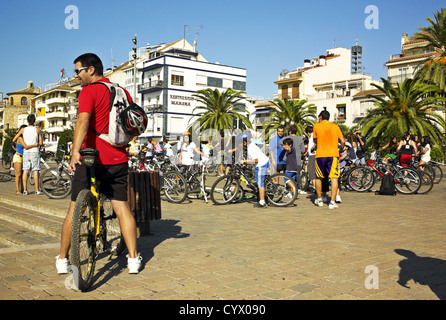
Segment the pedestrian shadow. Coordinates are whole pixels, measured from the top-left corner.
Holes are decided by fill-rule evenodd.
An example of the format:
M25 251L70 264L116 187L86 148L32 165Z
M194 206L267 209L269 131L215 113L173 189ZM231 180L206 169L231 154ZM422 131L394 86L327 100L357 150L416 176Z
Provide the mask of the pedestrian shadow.
M150 235L144 236L137 239L138 251L143 258L141 270L139 271L143 271L146 263L154 257L154 249L165 240L174 238L177 239L189 237L189 234L182 232L181 226L177 225L181 220L158 220L150 222ZM127 270L127 249L117 257L112 257L108 254L103 253L98 256L97 261L104 259L108 259L104 266L97 268L93 280L93 285L86 291L93 291L99 288L112 278Z
M411 280L422 285L427 285L440 300L446 300L446 261L441 259L428 257L423 257L417 256L414 252L403 249L395 249L396 253L406 258L406 259L400 261L399 265L401 269L397 283L406 288L410 289L410 287L406 284Z

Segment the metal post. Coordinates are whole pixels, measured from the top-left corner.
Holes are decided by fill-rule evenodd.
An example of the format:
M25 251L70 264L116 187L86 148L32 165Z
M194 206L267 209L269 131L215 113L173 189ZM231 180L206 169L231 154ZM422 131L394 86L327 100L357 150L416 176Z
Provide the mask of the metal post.
M134 62L133 60L134 66L134 93L133 97L135 104L136 102L137 87L136 78L136 74L137 70L136 66L137 60L136 62L137 56L137 37L136 33L134 37L132 40L134 44L133 49L134 52L133 55Z

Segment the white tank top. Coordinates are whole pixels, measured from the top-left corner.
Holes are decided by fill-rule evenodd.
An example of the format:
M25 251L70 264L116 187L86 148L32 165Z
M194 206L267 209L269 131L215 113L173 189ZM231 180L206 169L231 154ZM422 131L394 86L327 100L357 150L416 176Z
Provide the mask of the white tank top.
M32 145L38 143L38 139L37 128L33 126L29 126L31 127L26 127L24 130L23 136L24 140L27 145ZM39 150L38 147L32 147L34 148L26 149L25 148L24 152L35 152Z

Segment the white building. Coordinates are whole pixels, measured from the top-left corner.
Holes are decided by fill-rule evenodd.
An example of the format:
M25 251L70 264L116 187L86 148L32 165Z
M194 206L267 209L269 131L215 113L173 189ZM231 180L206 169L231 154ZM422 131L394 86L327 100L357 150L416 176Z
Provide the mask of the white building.
M57 134L64 131L64 130L74 128L74 125L77 118L77 108L78 104L77 99L80 88L78 81L74 80L52 88L33 98L35 104L36 122L41 128L45 135L44 145L47 150L52 151L56 151L58 142L58 138ZM26 124L26 114L21 121Z
M139 69L142 81L138 87L138 92L141 96L141 105L149 115L149 122L148 127L143 137L157 137L168 136L175 137L182 134L194 120L193 109L199 104L192 95L199 90L209 88L213 89L217 88L223 91L229 88L239 91L246 91L246 69L234 67L208 62L196 49L196 44L190 45L184 38L168 45L163 44L148 48L148 59L143 62L143 67Z
M310 59L304 59L304 66L293 71L283 73L279 76L279 80L274 83L278 85L278 93L275 98L286 99L307 99L309 104L315 104L317 107L317 114L324 109L330 112L330 120L345 124L350 127L354 125L365 116L367 108L373 106L370 101L364 93L375 88L370 84L375 83L379 84L379 81L374 81L370 75L362 73L362 48L356 45L350 49L339 47L326 50L326 54ZM266 111L260 108L258 116L267 117Z

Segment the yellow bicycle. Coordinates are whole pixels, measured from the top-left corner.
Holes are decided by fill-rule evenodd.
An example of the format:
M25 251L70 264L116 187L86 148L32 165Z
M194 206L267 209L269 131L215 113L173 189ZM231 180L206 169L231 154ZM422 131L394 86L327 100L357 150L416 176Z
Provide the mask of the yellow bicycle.
M70 259L71 263L77 270L77 275L75 279L78 289L84 291L88 289L93 282L93 277L97 256L102 252L108 253L112 256L117 256L125 250L125 243L122 237L118 219L112 208L110 200L105 195L100 193L99 183L96 179L95 169L96 163L96 157L99 153L97 149L85 148L80 151L82 157L82 161L86 166L90 174L90 189L85 189L80 192L77 198L73 216Z

